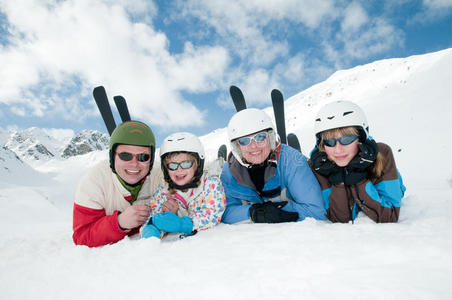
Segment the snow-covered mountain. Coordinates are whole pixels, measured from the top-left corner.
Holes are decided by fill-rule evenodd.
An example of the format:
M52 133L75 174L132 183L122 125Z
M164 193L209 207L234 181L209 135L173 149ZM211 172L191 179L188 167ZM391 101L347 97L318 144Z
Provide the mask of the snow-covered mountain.
M60 159L85 154L92 151L108 149L108 145L109 139L108 135L92 130L83 130L75 136L73 130L51 129L42 129L34 127L23 130L12 130L8 131L0 130L0 145L5 147L14 152L24 161L32 164L38 161L47 161L53 159Z
M81 155L94 151L105 150L109 148L109 136L105 134L101 133L97 131L87 130L82 130L80 133L73 137L69 143L62 152L62 157L66 158L74 156Z
M392 147L397 165L407 187L400 211L399 224L376 224L365 217L358 217L353 224L332 224L326 221L305 220L299 223L220 225L180 241L170 242L127 238L116 244L94 249L74 246L72 242L72 202L78 180L87 169L101 159L108 159L107 151L96 151L66 159L55 159L62 143L46 143L44 138L35 139L55 156L39 166L39 170L51 180L38 187L21 182L21 171L10 173L11 182L5 183L5 173L0 174L0 255L3 259L0 269L0 285L4 299L78 299L82 298L195 299L328 299L332 298L407 299L452 299L452 251L452 219L449 214L452 209L452 141L450 135L452 104L452 87L449 81L452 68L452 48L438 52L405 58L388 59L334 73L329 79L295 95L286 101L286 115L287 131L298 134L304 153L308 155L314 144L313 124L315 115L321 106L331 101L342 99L354 101L363 107L368 117L371 135L378 141L386 142ZM215 158L220 144L227 144L226 128L220 128L201 138L209 160ZM20 160L7 148L0 151L0 167L2 156L19 164ZM0 130L0 140L6 136ZM266 111L273 116L270 106Z

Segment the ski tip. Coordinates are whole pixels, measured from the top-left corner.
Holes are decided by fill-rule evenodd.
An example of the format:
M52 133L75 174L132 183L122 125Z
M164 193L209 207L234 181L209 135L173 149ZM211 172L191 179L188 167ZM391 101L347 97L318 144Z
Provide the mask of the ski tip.
M93 91L97 91L101 90L105 91L105 88L101 85L102 86L98 86L93 89Z
M229 89L229 90L231 93L235 91L241 91L240 88L234 85L231 85Z
M282 95L281 91L277 89L273 89L271 92L272 97L278 96L282 97Z
M301 148L300 143L297 136L293 133L289 133L287 137L287 139L288 145L297 150L301 152Z
M103 94L101 95L106 95L106 91L104 87L102 86L98 86L94 88L93 91L93 96L96 97L96 95Z

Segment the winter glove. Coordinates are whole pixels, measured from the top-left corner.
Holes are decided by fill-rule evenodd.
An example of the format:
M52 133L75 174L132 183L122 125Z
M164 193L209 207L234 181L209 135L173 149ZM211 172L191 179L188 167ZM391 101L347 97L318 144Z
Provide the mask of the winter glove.
M279 202L274 202L268 201L263 203L258 203L251 205L249 211L251 219L254 223L272 223L293 222L297 221L299 216L297 212L288 212L281 209L287 204L287 201Z
M177 232L183 233L187 235L191 234L193 230L193 223L191 219L187 216L181 217L178 216L172 212L165 212L156 214L152 218L152 223L159 229L166 232Z
M329 160L326 153L319 150L320 149L316 146L314 150L312 151L311 156L311 160L314 170L318 173L328 178L329 181L333 184L338 184L344 182L344 172L343 168L339 167L334 161Z
M378 152L378 145L374 140L368 139L363 143L358 143L358 152L356 156L350 161L347 167L350 171L355 170L364 170L375 162Z
M329 160L326 153L321 151L320 151L318 147L315 147L311 154L311 160L314 170L320 174L327 177L331 174L340 171L340 167L336 165L333 161Z
M378 146L374 140L367 139L364 143L358 143L358 149L359 149L357 154L349 163L345 168L344 177L344 183L347 185L351 185L356 184L367 178L367 168L374 163L378 153Z
M161 233L154 225L150 224L147 224L142 228L141 233L141 237L144 238L156 237L159 238L161 237Z

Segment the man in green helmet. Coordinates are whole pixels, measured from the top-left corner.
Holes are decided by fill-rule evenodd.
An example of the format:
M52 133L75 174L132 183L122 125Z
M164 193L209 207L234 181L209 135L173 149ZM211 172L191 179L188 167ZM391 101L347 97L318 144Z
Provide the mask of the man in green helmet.
M93 247L114 243L122 239L127 235L138 233L139 228L147 219L150 213L149 200L161 181L162 176L160 168L152 170L155 148L155 138L152 131L146 124L136 121L128 121L119 125L113 132L110 139L110 160L101 162L90 169L80 182L76 192L73 215L73 239L75 244Z

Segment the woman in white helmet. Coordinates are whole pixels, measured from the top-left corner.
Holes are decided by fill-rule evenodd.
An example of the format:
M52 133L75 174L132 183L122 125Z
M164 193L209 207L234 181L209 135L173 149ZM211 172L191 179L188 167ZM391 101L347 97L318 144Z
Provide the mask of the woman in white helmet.
M222 221L229 224L250 220L255 223L275 223L300 221L308 217L319 219L325 219L325 210L323 204L319 185L309 166L305 157L298 151L286 145L280 143L271 119L264 111L257 109L245 109L235 114L231 119L228 125L228 133L232 148L232 152L223 168L221 178L225 190L227 205Z
M164 183L159 187L150 201L151 215L140 231L143 238L155 237L162 238L164 233L181 233L187 236L195 233L200 230L211 228L221 221L221 217L225 209L225 196L219 175L211 174L208 170L204 170L205 153L200 140L193 133L182 132L169 135L163 142L160 148L161 166L164 176Z
M401 177L396 166L391 148L383 143L377 143L369 136L367 120L365 114L359 106L349 101L337 101L326 105L320 110L315 120L316 146L311 154L310 163L321 186L328 218L333 222L345 222L354 221L360 211L376 222L397 222L402 198L405 190Z

